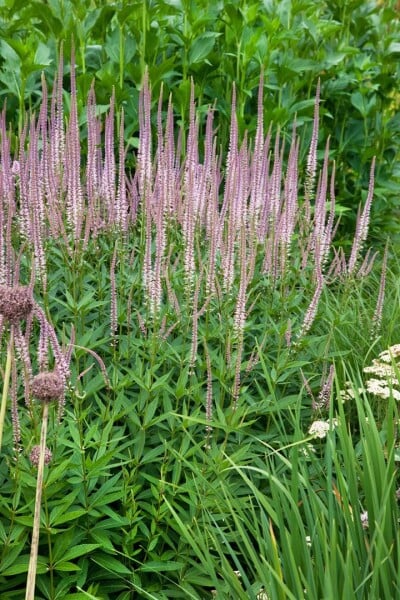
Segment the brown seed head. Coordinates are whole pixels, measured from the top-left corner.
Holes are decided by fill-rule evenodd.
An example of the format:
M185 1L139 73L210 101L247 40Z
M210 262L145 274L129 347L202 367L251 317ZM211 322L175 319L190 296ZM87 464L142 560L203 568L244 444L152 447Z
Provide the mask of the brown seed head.
M53 371L54 372L44 372L40 373L33 378L31 384L31 389L33 397L43 402L49 402L53 400L57 400L62 399L64 392L64 384L62 379L57 372Z
M31 313L34 303L31 289L25 286L12 286L0 285L0 314L11 323L15 324L19 321L26 318Z
M32 447L32 449L29 458L30 461L33 466L38 467L39 463L40 453L40 445L36 445ZM49 448L45 447L45 454L44 461L45 465L48 465L51 461L52 457L52 453Z

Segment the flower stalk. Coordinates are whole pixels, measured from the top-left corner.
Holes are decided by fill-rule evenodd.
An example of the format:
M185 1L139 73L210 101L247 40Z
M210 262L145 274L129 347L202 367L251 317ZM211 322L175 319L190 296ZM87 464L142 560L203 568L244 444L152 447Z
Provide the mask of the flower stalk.
M30 559L29 564L25 600L34 600L35 587L39 541L41 501L43 485L44 468L48 454L46 443L49 406L50 402L54 400L61 402L64 395L64 382L62 376L56 371L51 372L43 371L33 378L31 386L33 396L42 403L43 407L42 414L42 421L40 441L35 503Z
M39 458L36 489L34 519L33 526L30 557L27 580L26 593L25 600L34 600L38 551L39 543L40 521L41 502L46 451L46 445L47 429L49 406L48 402L43 402L42 422L40 442Z
M9 389L11 372L13 353L13 329L11 326L10 336L7 348L7 353L5 369L3 385L1 404L0 409L0 449L1 451L4 425L6 410L7 400Z

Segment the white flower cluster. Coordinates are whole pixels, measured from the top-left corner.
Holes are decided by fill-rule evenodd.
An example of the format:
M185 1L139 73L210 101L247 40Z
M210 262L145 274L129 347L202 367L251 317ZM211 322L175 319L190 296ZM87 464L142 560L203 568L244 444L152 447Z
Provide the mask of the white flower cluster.
M400 392L389 385L384 380L371 378L371 379L367 380L366 384L366 388L368 392L376 396L385 399L389 399L392 395L395 400L400 400Z
M368 513L367 511L363 511L360 515L360 519L363 529L368 529L369 526Z
M400 344L396 344L392 346L387 350L382 352L379 356L381 361L388 363L391 363L393 359L400 357Z
M358 388L358 393L361 394L367 392L375 396L386 400L391 397L400 402L400 382L398 374L400 370L400 343L390 347L386 350L380 353L378 358L373 360L371 364L363 369L363 372L370 376L365 383L365 388ZM342 401L354 399L356 391L350 382L346 382L346 388L340 392Z
M311 443L307 443L306 445L299 448L299 453L306 458L311 458L314 453L316 452L315 448Z
M332 421L317 420L312 423L308 431L309 434L315 437L320 439L325 438L329 430L334 429L338 423L337 419L333 419Z

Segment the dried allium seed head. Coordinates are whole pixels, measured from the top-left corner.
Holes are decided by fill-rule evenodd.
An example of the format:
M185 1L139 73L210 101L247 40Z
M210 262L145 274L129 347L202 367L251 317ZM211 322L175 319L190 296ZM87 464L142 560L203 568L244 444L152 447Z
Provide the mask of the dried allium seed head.
M0 285L0 312L4 317L7 320L12 323L16 323L21 320L26 318L31 313L34 303L31 288L24 286L12 286Z
M34 467L38 467L39 463L40 453L40 445L35 445L32 449L30 455L29 454L29 459L31 463ZM45 447L45 454L44 461L45 465L47 465L51 462L52 458L52 453L49 448Z
M54 372L44 372L40 373L33 378L31 385L31 389L33 397L43 402L49 402L52 400L57 400L62 399L64 392L64 384L62 379L57 372L53 371Z

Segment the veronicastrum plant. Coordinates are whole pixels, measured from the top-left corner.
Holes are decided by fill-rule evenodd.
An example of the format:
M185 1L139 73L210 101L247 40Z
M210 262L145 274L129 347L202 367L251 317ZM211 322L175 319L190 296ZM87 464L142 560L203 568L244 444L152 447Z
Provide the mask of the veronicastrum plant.
M338 166L337 213L342 215L341 228L346 242L354 229L355 215L361 192L366 194L371 156L378 155L376 196L372 231L376 244L380 243L382 228L389 233L398 230L391 213L395 208L398 176L399 100L395 85L398 78L399 30L397 1L364 0L316 2L270 0L226 1L218 3L208 0L187 1L101 2L97 0L50 0L44 14L40 0L25 2L10 0L0 7L0 24L2 33L0 65L1 94L7 97L7 119L17 120L21 132L26 108L37 110L42 100L40 79L43 68L51 81L55 78L59 40L63 40L69 54L72 38L76 44L77 83L80 99L78 105L79 119L85 120L85 99L95 78L99 109L105 112L114 87L117 107L123 106L126 116L125 142L137 148L139 130L138 97L146 66L156 92L152 102L154 109L162 85L165 100L172 92L177 116L187 123L190 95L190 78L194 78L199 111L204 118L210 105L215 105L215 118L223 150L227 149L229 136L230 95L233 83L237 86L239 131L243 134L246 128L254 134L257 118L255 95L261 67L265 72L264 118L287 132L296 115L299 127L304 129L301 157L305 159L309 140L315 82L320 75L324 101L320 139L323 145L329 134L333 141L332 150ZM26 23L32 24L27 33Z
M105 599L192 597L297 597L306 588L313 596L343 589L343 548L356 530L359 542L353 565L364 560L367 549L356 514L367 511L376 535L369 547L392 566L393 529L380 536L379 495L373 496L371 471L360 488L352 476L353 463L364 465L358 451L359 423L353 414L369 414L368 399L360 399L347 414L341 407L336 393L351 366L356 373L375 336L385 329L385 304L381 312L386 270L374 272L374 256L365 252L376 167L372 159L367 200L360 208L352 243L347 253L335 246L335 171L328 144L317 159L320 89L317 83L310 150L303 166L300 161L300 142L293 124L290 141L264 130L263 79L259 87L256 135L240 136L234 89L227 161L221 161L212 108L207 113L203 144L192 86L187 131L177 130L172 104L164 108L161 97L156 115L148 75L144 79L139 105L140 129L135 171L126 170L125 114L116 110L114 95L104 119L98 113L94 87L86 99L87 124L82 131L78 117L79 92L72 67L69 119L64 118L61 63L50 99L43 79L41 112L25 124L15 161L11 153L4 114L1 126L1 184L8 201L3 203L2 248L12 241L22 252L26 267L34 267L35 281L61 340L70 338L69 323L76 333L76 360L71 368L75 384L64 420L48 435L54 458L45 472L36 570L38 598ZM27 548L36 480L23 452L16 466L10 459L2 468L1 587L10 597L22 595L29 566ZM395 444L393 431L381 447L381 430L374 424L364 453L376 452L383 478L394 480L393 462L384 462ZM369 562L362 580L345 579L345 589L381 591L382 580L373 563ZM337 537L335 567L322 579L330 545L322 548L328 532ZM359 318L367 323L355 342L352 328ZM21 420L22 440L30 439L29 421ZM346 418L355 429L354 440L346 436ZM338 435L343 458L331 449ZM393 495L388 496L391 516L397 514ZM287 515L294 513L295 530L288 529ZM345 494L348 480L352 491L349 502ZM303 552L302 571L294 567ZM308 535L317 550L307 550ZM41 443L41 467L47 458Z

